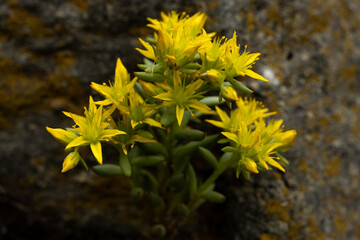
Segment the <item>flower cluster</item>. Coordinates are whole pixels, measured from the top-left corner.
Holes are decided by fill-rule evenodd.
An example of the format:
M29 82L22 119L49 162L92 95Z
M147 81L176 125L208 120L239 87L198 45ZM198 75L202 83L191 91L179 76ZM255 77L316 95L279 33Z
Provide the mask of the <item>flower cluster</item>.
M292 130L284 131L282 124L283 120L271 120L267 125L264 119L269 116L275 114L275 112L268 112L267 108L263 107L261 103L253 99L240 99L236 102L237 108L230 112L230 117L222 110L217 107L216 109L221 121L207 120L210 123L225 130L221 133L227 138L231 145L223 148L224 152L232 152L238 159L237 177L241 171L244 177L249 178L249 173L259 173L259 170L269 170L268 164L285 172L284 168L276 160L281 160L287 163L279 152L286 150L292 145L296 135L296 131Z
M229 168L237 168L237 174L249 178L250 174L269 170L271 166L285 172L280 162L288 163L279 153L288 149L295 140L296 130L285 130L281 120L268 119L276 112L272 112L255 99L241 97L239 93L252 93L241 81L244 76L267 82L265 78L253 71L252 67L261 54L248 52L246 45L241 54L235 31L232 38L216 37L214 33L208 33L203 29L206 19L205 13L198 13L192 16L171 12L167 14L161 13L161 20L149 19L149 27L154 30L154 35L144 40L139 39L143 49L136 48L144 57L144 63L137 65L140 69L132 79L120 59L117 60L114 79L107 84L91 83L91 87L104 99L96 102L91 96L83 117L69 112L63 113L74 120L75 126L67 129L47 128L48 132L65 145L65 150L69 152L64 161L62 173L72 169L80 162L87 170L87 165L78 152L80 147L89 146L99 165L92 167L96 174L107 177L121 175L127 176L132 186L131 195L137 200L144 200L153 207L163 209L152 212L159 215L153 219L165 218L162 223L170 222L165 217L186 216L205 201L220 202L226 198L214 190L216 178ZM199 156L214 168L213 172L206 180L199 180L193 162L193 156ZM103 164L102 145L104 141L119 150L119 164ZM215 128L208 131L192 128L197 122L215 126L222 129L221 134L212 134ZM209 148L217 143L227 144L218 158ZM227 110L222 105L225 101L231 109Z

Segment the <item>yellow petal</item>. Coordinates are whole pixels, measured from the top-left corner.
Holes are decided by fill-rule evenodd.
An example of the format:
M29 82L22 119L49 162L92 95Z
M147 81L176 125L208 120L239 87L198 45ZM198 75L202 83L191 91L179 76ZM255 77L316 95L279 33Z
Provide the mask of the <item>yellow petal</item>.
M151 59L155 60L156 59L153 47L147 42L143 41L140 37L139 39L140 43L147 49L145 50L144 50L137 48L135 49L138 51L143 55L148 58Z
M161 93L153 97L156 98L166 101L172 101L171 96L173 96L169 93Z
M269 170L269 168L265 161L264 160L260 158L259 161L260 164L267 170Z
M167 55L165 55L168 60L171 64L171 65L176 66L177 65L177 61L176 56L165 54Z
M202 86L203 82L203 81L199 79L192 83L187 86L186 89L188 92L195 93L196 90Z
M105 97L107 98L111 98L111 92L112 94L111 88L106 85L100 84L99 84L92 82L90 86L93 89L97 92L101 94Z
M80 127L81 126L85 126L86 124L86 118L82 116L72 113L63 111L63 114L67 116L68 117L72 118L76 124Z
M103 161L102 156L102 152L101 143L99 142L95 142L97 143L92 143L91 142L90 147L92 151L94 156L101 165Z
M267 157L266 160L266 162L273 166L274 167L275 167L284 172L285 172L285 169L277 162L270 157Z
M106 129L102 131L101 138L104 139L102 138L107 138L122 134L126 134L126 132L118 130L119 129Z
M185 109L185 108L179 105L176 105L176 116L179 126L180 126L182 121Z
M237 143L239 143L238 140L238 136L236 134L228 132L221 132L224 136L231 140L232 140Z
M256 60L258 59L258 56L260 56L260 53L253 53L251 54L250 55L249 53L248 58L245 64L247 66L251 64Z
M78 137L72 141L66 146L65 150L69 149L69 148L78 146L86 144L90 143L89 142L89 141L83 138L85 137L82 136L80 136Z
M206 114L215 114L215 111L214 111L205 104L200 102L201 101L196 100L192 100L190 104L188 105L191 107L198 110L203 113Z
M117 61L115 73L115 82L123 83L120 85L125 85L126 82L127 84L128 76L129 76L127 71L123 64L122 63L122 62L119 57L117 60Z
M73 139L77 138L77 135L74 133L70 131L67 131L63 129L57 128L58 129L47 127L46 126L47 131L56 139L67 144L73 140Z
M230 119L226 112L221 109L220 108L216 106L215 108L217 113L220 118L222 122L227 123L231 120Z
M204 120L211 124L217 127L221 128L225 128L225 127L224 123L219 121L205 119L207 120Z
M148 124L148 125L156 127L163 128L161 124L161 123L158 122L151 118L147 118L143 120L143 122Z
M145 137L138 134L135 134L132 138L133 141L136 142L144 142L142 143L149 142L156 142L156 140Z
M269 81L260 75L261 74L256 73L253 71L249 69L246 69L245 71L245 75L246 75L252 78L261 80L267 82Z

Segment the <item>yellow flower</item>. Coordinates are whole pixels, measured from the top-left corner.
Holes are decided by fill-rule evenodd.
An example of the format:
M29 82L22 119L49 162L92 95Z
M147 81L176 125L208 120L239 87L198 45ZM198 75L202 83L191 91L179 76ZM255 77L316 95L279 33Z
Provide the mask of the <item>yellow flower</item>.
M261 102L255 100L255 99L240 98L236 101L235 101L237 108L232 110L229 117L226 112L222 110L218 107L215 107L218 115L221 121L209 120L205 120L208 122L227 131L234 132L238 131L242 126L240 125L242 121L248 126L254 123L257 119L261 118L265 118L275 114L275 112L268 112L269 110L263 106Z
M240 45L237 44L237 36L235 31L232 38L225 43L227 48L224 58L225 64L226 62L225 68L225 72L228 77L243 76L247 75L255 79L257 79L268 82L268 80L251 70L252 66L261 54L259 53L254 53L250 54L250 53L246 51L247 45L242 55L239 54Z
M158 63L165 63L170 68L174 68L181 67L192 62L197 51L207 42L208 42L213 34L209 34L202 28L206 20L206 15L202 13L198 13L190 17L184 13L180 15L173 11L167 15L162 12L162 22L155 19L148 19L152 23L148 25L157 31L154 35L156 46L154 46L140 39L141 44L145 47L146 50L136 49L147 58L154 60Z
M231 141L231 146L229 151L231 151L240 156L238 172L242 169L243 165L249 172L258 173L256 166L261 166L264 170L269 170L268 164L284 172L286 170L277 162L278 158L275 154L278 152L281 147L288 144L289 139L292 141L296 133L294 130L283 132L281 127L282 120L278 121L271 121L267 126L262 118L259 118L250 126L240 121L238 131L234 132L221 132L225 137Z
M268 141L280 143L280 145L275 149L278 151L284 151L289 149L290 147L294 142L296 135L297 134L295 130L292 130L284 131L284 127L282 126L283 120L273 120L271 121L270 121L266 128L263 132L263 137L268 139Z
M132 89L129 93L128 98L129 102L128 105L124 105L120 106L119 111L120 109L121 113L126 114L130 120L130 121L132 128L134 128L139 124L145 123L151 126L162 128L161 124L150 117L154 114L157 107L152 105L146 104L139 94L134 91L134 89Z
M203 46L199 49L199 53L201 57L204 67L205 65L205 70L208 69L224 69L225 64L224 59L227 48L226 41L228 40L224 37L220 38L216 38L212 41L209 39L208 41L204 42Z
M164 101L164 105L167 106L176 105L176 118L180 127L182 121L185 109L188 109L190 112L190 108L196 109L203 113L208 114L213 114L213 110L206 105L202 103L196 98L200 96L200 93L196 93L199 88L203 85L203 80L197 80L185 86L181 79L179 71L175 71L173 75L173 87L168 90L167 92L158 94L154 97Z
M140 43L144 46L146 50L144 50L137 48L135 49L138 51L143 55L148 58L154 60L156 60L154 49L148 42L146 42L139 38Z
M184 12L179 15L176 11L172 11L167 15L162 12L161 15L162 21L155 19L148 18L148 21L150 21L149 27L153 28L154 30L158 31L162 29L169 33L178 31L178 29L182 27L182 25L186 26L186 35L190 37L196 37L196 35L200 33L205 23L207 17L205 13L197 13L190 17Z
M112 129L108 128L109 126L108 119L113 111L113 108L103 111L102 104L98 109L96 106L91 96L90 95L89 106L88 110L85 107L85 117L74 114L68 112L64 112L65 115L73 119L76 124L76 128L71 130L79 134L77 137L67 144L66 149L83 145L89 145L95 157L100 164L102 164L102 153L101 146L100 142L104 140L108 139L119 134L126 134L126 133L117 129Z
M134 87L137 78L134 78L130 83L130 76L119 58L118 57L117 61L115 73L115 79L113 85L110 81L110 86L103 84L99 84L92 82L91 87L96 91L103 95L106 99L103 101L98 102L98 104L107 105L114 103L117 106L126 100L126 96L130 90Z

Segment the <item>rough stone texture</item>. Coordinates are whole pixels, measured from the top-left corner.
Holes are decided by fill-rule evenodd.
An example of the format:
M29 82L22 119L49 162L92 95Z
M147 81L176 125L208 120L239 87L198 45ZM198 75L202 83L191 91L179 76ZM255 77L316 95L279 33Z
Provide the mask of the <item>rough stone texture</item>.
M360 153L360 30L360 3L356 0L331 0L327 1L307 0L256 0L174 1L56 0L52 1L30 0L0 0L0 160L0 239L139 239L132 223L141 217L141 211L131 204L127 196L127 186L124 178L104 179L78 168L64 175L59 174L63 157L63 147L53 140L45 130L44 126L65 127L73 124L61 114L62 110L81 112L91 93L89 83L93 81L101 83L112 78L117 56L121 58L129 71L135 71L142 57L133 49L139 46L137 38L151 33L146 27L146 17L158 17L161 10L202 11L209 14L207 29L230 37L235 29L239 34L239 42L253 52L262 52L262 57L256 65L257 71L271 80L269 84L248 80L247 84L256 91L256 96L285 119L286 128L298 130L297 143L285 155L291 162L285 175L275 172L253 176L249 182L237 179L231 171L220 179L217 189L228 197L224 205L205 204L193 218L191 227L183 228L178 239L360 239L360 193L359 189Z

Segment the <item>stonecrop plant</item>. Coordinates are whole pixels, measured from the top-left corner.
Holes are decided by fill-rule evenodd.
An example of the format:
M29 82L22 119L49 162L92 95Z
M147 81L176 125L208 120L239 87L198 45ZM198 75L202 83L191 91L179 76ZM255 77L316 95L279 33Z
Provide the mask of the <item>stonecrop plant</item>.
M248 180L251 174L257 174L275 168L285 173L282 163L289 164L280 153L289 149L296 135L296 130L284 130L283 121L268 118L275 114L254 98L238 96L240 92L249 95L252 91L242 83L245 76L265 82L269 81L252 70L252 66L259 57L261 53L249 53L246 47L240 52L236 31L230 39L205 32L203 27L206 20L205 13L198 13L192 16L182 13L171 12L161 15L161 20L149 19L148 26L154 30L154 35L146 40L138 39L143 47L137 49L145 58L143 63L137 66L142 70L134 73L133 79L119 58L117 61L114 80L103 84L91 83L91 87L104 98L100 101L95 101L90 96L89 105L83 116L64 111L65 116L72 118L76 125L71 128L63 129L47 127L48 132L56 139L63 143L68 154L63 163L62 172L66 172L77 166L79 162L88 170L87 164L79 153L79 149L89 147L99 165L93 166L93 171L100 176L109 177L122 175L127 178L132 189L130 194L136 203L143 207L144 217L141 229L144 235L170 238L189 215L206 201L217 203L223 202L226 198L214 188L216 179L228 169L234 169L237 178L241 175ZM119 164L103 164L102 144L109 144L118 150ZM208 175L198 170L199 166L206 166L213 171Z

